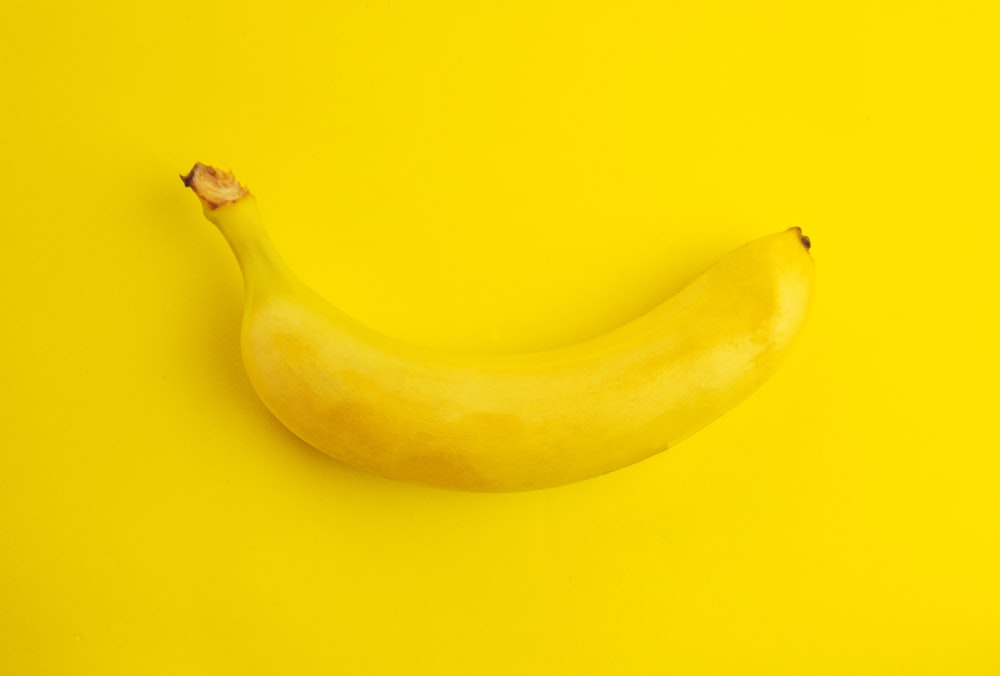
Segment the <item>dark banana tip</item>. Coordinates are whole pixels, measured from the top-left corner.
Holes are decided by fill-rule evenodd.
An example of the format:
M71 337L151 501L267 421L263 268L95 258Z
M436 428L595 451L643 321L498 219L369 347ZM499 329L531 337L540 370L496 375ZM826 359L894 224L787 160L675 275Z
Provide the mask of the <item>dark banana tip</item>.
M799 227L790 228L795 231L799 237L800 241L803 246L807 251L811 249L812 244L811 240L807 235L803 234L802 229Z
M234 175L230 172L225 171L197 162L187 175L181 175L181 179L185 186L191 188L208 208L213 209L228 203L234 202L248 195L249 191L237 181Z

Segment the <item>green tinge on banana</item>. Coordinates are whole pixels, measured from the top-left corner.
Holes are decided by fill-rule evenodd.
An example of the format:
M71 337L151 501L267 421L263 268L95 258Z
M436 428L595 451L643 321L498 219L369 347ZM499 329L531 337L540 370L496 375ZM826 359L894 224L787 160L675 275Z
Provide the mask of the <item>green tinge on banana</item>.
M596 338L552 350L516 355L471 355L423 349L381 335L354 320L304 286L284 264L265 233L255 199L231 174L199 163L182 179L201 199L205 216L220 229L238 260L246 285L241 349L249 378L264 403L289 429L311 445L344 462L391 478L462 490L513 491L556 486L603 474L642 460L684 439L739 403L775 371L804 323L815 281L809 241L797 227L760 238L728 254L688 286L647 313Z

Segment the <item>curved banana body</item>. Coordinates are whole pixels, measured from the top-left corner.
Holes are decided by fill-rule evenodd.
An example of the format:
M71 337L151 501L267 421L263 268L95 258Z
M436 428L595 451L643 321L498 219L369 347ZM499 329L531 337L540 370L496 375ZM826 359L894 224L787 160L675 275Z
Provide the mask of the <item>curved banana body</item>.
M642 460L682 440L740 402L774 372L803 323L813 289L814 267L806 239L797 227L759 239L731 253L673 297L642 316L596 338L557 349L517 355L474 355L435 351L407 345L367 329L310 291L288 271L265 235L255 201L231 176L199 164L184 180L202 197L205 214L224 233L240 264L247 285L241 349L250 380L264 403L288 428L311 445L347 463L389 477L462 490L509 491L550 487L599 475Z

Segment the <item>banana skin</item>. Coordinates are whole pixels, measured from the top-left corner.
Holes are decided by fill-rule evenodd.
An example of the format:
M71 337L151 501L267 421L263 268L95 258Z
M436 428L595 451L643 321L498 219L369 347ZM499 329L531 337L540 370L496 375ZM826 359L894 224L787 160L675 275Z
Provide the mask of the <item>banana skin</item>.
M514 355L480 355L437 351L405 344L365 327L307 288L286 266L265 233L254 196L229 173L198 163L182 180L200 197L205 215L221 231L237 258L245 281L245 304L241 335L242 354L250 380L263 402L284 425L312 446L350 465L395 479L460 490L505 492L553 487L601 475L645 459L686 438L738 404L776 371L803 325L813 292L815 272L808 238L796 227L751 242L728 254L682 290L647 313L600 336L557 349Z

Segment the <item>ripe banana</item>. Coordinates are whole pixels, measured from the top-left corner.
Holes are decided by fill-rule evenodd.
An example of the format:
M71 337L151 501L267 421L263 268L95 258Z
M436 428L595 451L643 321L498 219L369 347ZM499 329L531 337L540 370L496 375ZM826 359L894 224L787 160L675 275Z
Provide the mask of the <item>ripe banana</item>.
M420 348L399 342L365 327L312 292L286 267L265 233L255 198L230 174L199 163L182 180L200 197L205 216L220 229L236 256L246 284L241 347L248 376L263 402L289 429L311 445L351 465L394 478L461 490L511 491L551 487L603 474L649 457L697 431L744 399L774 372L803 323L814 285L814 264L808 252L810 242L797 227L762 238L732 252L674 296L638 318L597 337L561 348L517 355L470 355Z

